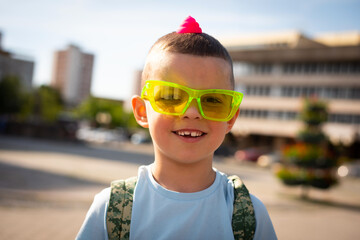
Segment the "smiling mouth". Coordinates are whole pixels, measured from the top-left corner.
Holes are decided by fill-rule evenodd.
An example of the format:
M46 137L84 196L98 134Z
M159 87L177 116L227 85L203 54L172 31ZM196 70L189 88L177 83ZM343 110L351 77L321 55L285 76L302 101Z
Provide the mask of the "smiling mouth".
M177 130L179 131L174 131L172 132L178 135L178 136L191 138L195 138L200 137L205 135L207 133L201 132L203 131L187 130Z

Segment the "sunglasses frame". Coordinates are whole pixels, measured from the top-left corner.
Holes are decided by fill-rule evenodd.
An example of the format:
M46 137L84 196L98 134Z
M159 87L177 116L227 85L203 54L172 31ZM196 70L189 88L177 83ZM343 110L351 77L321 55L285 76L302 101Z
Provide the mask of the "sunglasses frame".
M171 82L155 80L147 80L142 90L141 98L149 101L153 109L157 112L162 114L169 115L179 116L184 114L187 110L195 98L198 104L198 109L202 117L205 119L216 121L228 121L232 119L239 107L243 97L243 93L238 92L230 90L220 89L208 89L200 90L194 89L178 84L173 83ZM159 109L154 100L153 91L148 91L153 89L154 87L159 85L172 87L180 89L184 91L188 94L189 98L182 112L178 113L171 113L163 111ZM209 93L217 93L224 94L232 96L232 108L229 114L226 118L215 118L206 116L203 111L201 104L201 96Z

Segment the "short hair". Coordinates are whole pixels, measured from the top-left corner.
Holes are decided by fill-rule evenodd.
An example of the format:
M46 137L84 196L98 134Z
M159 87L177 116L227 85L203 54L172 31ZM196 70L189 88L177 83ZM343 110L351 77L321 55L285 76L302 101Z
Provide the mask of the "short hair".
M157 40L151 48L149 54L154 50L167 51L174 53L189 54L197 56L212 57L217 57L223 59L229 63L231 69L230 78L231 87L234 88L235 82L234 84L233 63L231 57L226 49L218 40L211 36L205 33L183 33L181 34L174 32L167 34ZM146 72L143 72L142 81L143 83L146 79Z

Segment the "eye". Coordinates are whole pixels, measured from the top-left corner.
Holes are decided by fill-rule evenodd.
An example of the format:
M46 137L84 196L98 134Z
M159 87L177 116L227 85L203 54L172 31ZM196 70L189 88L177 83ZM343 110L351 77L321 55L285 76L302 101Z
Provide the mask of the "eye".
M211 96L203 98L203 102L208 103L217 104L221 104L222 102L222 100L218 98L214 97L209 97Z
M175 88L164 87L161 89L162 90L155 93L154 100L158 103L156 104L160 104L164 106L176 106L184 104L187 101L188 97L186 93L180 90Z

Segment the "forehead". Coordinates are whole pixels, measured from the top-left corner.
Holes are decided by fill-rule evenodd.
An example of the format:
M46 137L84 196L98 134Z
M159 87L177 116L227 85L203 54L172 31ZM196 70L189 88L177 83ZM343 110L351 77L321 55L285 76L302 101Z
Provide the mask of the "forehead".
M208 89L212 88L217 89L232 89L231 78L231 67L229 63L222 58L205 56L197 56L188 54L174 53L166 51L156 51L151 53L148 57L144 71L146 71L146 79L142 80L157 80L173 82L193 88L198 89Z

